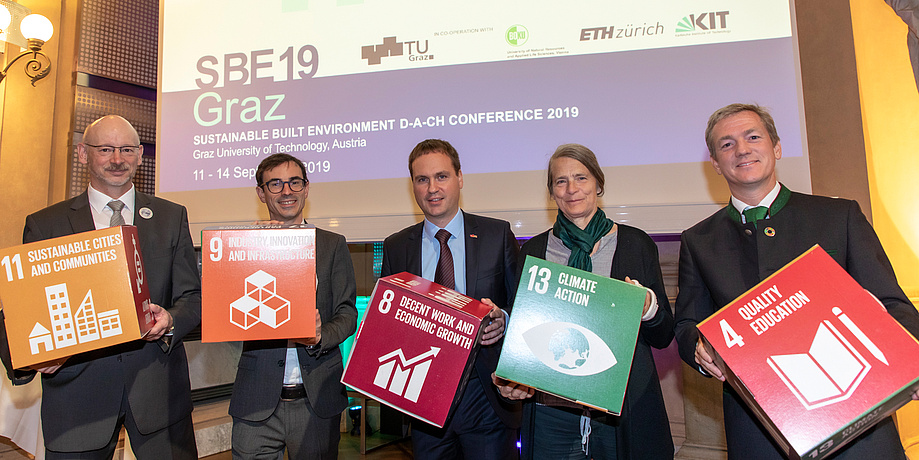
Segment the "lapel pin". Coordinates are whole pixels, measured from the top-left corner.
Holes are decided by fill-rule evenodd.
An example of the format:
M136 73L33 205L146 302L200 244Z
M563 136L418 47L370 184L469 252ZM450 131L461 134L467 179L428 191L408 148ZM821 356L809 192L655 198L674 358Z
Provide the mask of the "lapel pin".
M766 227L764 230L764 234L768 237L774 237L776 233L775 229L771 227Z
M138 212L141 217L145 219L149 219L153 217L153 212L150 208L146 207L142 207Z
M472 238L477 238L477 235L475 234L469 234L469 237Z

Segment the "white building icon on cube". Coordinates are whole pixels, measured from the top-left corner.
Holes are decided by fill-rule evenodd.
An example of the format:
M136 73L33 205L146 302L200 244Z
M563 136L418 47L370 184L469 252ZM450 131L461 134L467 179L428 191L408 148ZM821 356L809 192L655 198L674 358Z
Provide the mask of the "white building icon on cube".
M56 348L60 348L77 344L77 339L73 320L71 312L69 298L66 283L56 285L48 286L45 289L47 303L51 320L52 331Z
M50 331L39 323L36 323L32 331L29 336L30 350L33 355L40 353L40 345L43 345L46 352L54 350L54 346L52 342L52 336Z
M245 295L230 304L230 322L246 331L256 324L261 322L272 328L277 328L290 320L290 301L278 295L276 289L276 278L261 269L245 278Z
M46 352L53 350L85 343L122 334L123 330L121 324L119 311L115 309L96 314L92 291L88 290L75 314L72 314L66 283L46 287L45 291L51 325L51 330L36 322L29 336L29 342L31 354L38 354L43 346Z

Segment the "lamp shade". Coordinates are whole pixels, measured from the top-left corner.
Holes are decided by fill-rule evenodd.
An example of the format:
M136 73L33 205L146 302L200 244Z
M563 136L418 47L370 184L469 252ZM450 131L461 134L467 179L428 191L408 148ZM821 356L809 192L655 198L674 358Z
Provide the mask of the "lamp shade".
M53 25L47 18L39 14L31 14L23 18L20 27L23 36L28 39L38 39L44 41L48 41L51 37L53 33Z
M0 3L0 32L6 29L10 25L12 18L11 14L6 6Z

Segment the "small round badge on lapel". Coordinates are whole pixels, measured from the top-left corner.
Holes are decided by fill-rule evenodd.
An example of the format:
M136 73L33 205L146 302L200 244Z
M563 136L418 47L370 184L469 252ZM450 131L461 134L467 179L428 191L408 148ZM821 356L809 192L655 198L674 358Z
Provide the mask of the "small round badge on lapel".
M153 212L150 208L144 207L138 210L140 216L145 219L149 219L153 217Z
M774 228L770 227L766 227L764 230L764 234L768 237L774 237L776 233Z

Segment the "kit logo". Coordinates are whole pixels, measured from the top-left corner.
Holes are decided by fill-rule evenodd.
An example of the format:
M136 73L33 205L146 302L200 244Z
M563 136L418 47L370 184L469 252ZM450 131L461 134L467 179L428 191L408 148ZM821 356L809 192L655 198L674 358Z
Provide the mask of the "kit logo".
M849 399L870 370L872 366L863 356L829 320L824 320L819 325L809 349L803 353L770 356L767 360L768 364L808 411ZM863 331L838 307L833 307L832 311L840 322L865 348L874 357L885 364L889 365L885 355Z
M366 59L369 65L376 65L381 64L382 58L408 55L408 61L433 60L434 54L427 54L430 48L428 40L424 40L422 50L422 41L416 40L402 42L398 41L396 36L385 37L382 44L370 45L361 46L361 55L362 59Z
M374 384L408 400L416 403L421 392L434 357L438 355L440 348L431 346L429 350L410 359L406 359L401 348L384 355L378 358L380 365L374 379Z
M37 321L29 336L30 351L32 355L38 354L42 345L46 352L100 339L120 335L122 330L119 312L117 308L96 314L91 288L87 292L75 314L72 312L66 283L46 287L45 290L50 319L51 331ZM147 302L143 310L149 311Z
M727 29L726 19L730 12L728 11L719 11L717 12L705 12L697 14L691 14L682 18L678 23L675 30L678 34L679 33Z
M260 270L245 278L245 295L230 304L230 322L246 331L256 324L262 323L274 329L284 324L290 320L290 301L277 294L276 278L264 271Z
M563 374L575 376L585 376L592 375L606 371L616 364L617 360L610 348L600 337L588 329L576 324L565 322L550 322L535 326L522 334L525 342L535 357L548 367Z

